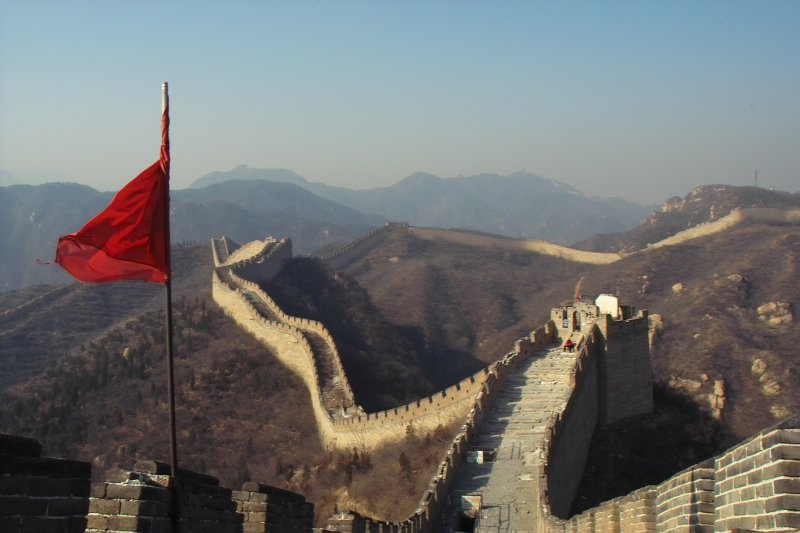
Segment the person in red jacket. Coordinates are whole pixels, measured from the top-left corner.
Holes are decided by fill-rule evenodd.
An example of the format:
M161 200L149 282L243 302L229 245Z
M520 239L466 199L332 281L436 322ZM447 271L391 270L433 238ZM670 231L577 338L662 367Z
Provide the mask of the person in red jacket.
M571 352L573 351L574 344L571 339L566 339L568 340L564 343L564 347L566 351Z

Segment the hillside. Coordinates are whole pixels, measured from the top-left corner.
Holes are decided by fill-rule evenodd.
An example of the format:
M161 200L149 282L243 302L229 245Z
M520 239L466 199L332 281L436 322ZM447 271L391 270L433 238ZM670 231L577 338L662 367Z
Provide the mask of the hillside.
M240 166L226 172L214 172L197 180L192 187L236 180L264 180L286 182L301 186L317 195L367 213L373 213L390 220L403 221L417 226L472 229L514 237L533 237L564 244L588 238L594 234L625 231L638 225L650 211L650 207L617 198L603 198L587 196L564 183L523 171L506 176L491 174L445 178L422 172L415 173L388 187L354 190L311 182L288 169L256 169ZM562 214L569 210L573 214L567 219Z
M344 453L326 451L319 441L307 391L299 378L287 372L263 346L235 326L205 297L175 300L175 360L178 451L180 466L216 475L225 486L236 488L244 481L255 480L298 491L314 502L319 527L334 512L334 504L346 502L366 512L401 520L412 513L455 429L442 427L429 434L410 433L405 442L370 455L359 449ZM29 436L41 440L46 455L69 457L92 462L94 475L100 480L108 468L130 468L137 459L167 459L167 412L164 369L163 310L145 312L95 338L50 364L38 375L0 393L0 432ZM384 490L384 479L397 479L390 493Z
M317 260L306 258L296 258L286 264L280 274L264 288L289 315L321 321L332 334L342 357L342 362L358 404L370 412L385 410L431 395L480 370L486 363L474 358L469 350L456 348L438 335L407 325L397 326L373 303L369 294L346 274L333 273Z
M0 293L0 390L24 380L81 344L87 343L103 332L125 322L147 309L164 308L164 289L159 285L135 282L121 282L95 286L73 283L57 286L37 286L19 291ZM209 246L173 246L172 251L174 277L173 292L179 296L185 294L202 294L208 291L210 260ZM42 269L61 269L57 266L41 266Z

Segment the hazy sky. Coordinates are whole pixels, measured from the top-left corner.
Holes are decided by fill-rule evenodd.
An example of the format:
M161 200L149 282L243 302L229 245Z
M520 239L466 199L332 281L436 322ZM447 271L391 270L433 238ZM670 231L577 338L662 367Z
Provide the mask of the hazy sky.
M355 188L386 186L420 169L445 177L488 172L506 174L522 169L569 183L585 193L657 203L704 183L752 184L756 166L760 184L792 191L800 190L800 1L617 1L613 2L407 1L193 1L189 2L0 0L0 168L24 179L78 181L103 190L115 190L155 160L158 155L161 81L170 82L173 188L182 188L206 173L238 166L290 168L311 180Z

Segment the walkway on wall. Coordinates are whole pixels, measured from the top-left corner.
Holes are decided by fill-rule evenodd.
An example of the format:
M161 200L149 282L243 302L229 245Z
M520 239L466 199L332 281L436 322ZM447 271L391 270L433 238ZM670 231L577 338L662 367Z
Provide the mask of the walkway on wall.
M471 495L474 503L479 495L481 508L475 523L475 531L498 533L516 531L536 531L537 506L541 503L538 493L538 466L542 460L542 449L549 418L563 411L570 393L570 374L576 363L577 353L566 353L560 346L535 354L521 364L506 380L491 409L480 425L475 450L484 450L484 463L466 462L459 471L450 494L450 503L443 517L456 517L462 504L462 497ZM466 528L452 523L449 530Z

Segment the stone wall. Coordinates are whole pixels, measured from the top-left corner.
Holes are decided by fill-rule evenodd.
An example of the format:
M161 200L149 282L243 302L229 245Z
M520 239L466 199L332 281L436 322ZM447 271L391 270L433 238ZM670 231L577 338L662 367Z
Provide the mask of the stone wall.
M245 482L241 491L233 491L232 497L236 505L236 512L243 515L243 533L258 533L281 532L286 533L311 531L314 525L314 505L306 501L302 495L255 482Z
M566 247L535 239L514 239L467 230L459 229L408 228L417 236L427 239L443 239L472 246L485 246L528 251L560 258L570 261L591 264L609 264L620 260L624 256L614 253L590 252ZM735 209L729 214L715 221L699 225L679 232L672 236L655 243L649 244L647 248L636 253L645 253L649 249L653 249L681 244L687 241L721 232L744 222L757 222L776 225L793 225L800 224L800 209L760 208Z
M387 442L405 438L408 425L412 423L417 431L428 432L435 430L439 425L447 426L453 422L464 420L490 371L485 369L438 393L403 406L380 412L367 414L354 405L353 395L341 362L341 358L333 338L321 322L288 316L258 284L239 275L243 264L255 265L259 268L271 268L271 261L281 261L283 256L278 245L271 245L268 252L261 255L261 261L253 261L242 258L237 262L217 268L212 276L212 297L239 325L271 349L285 366L304 381L310 393L312 405L321 437L326 444L348 450L355 446L366 449L378 447ZM345 395L349 400L341 414L326 407L322 399L321 382L313 348L302 330L313 331L328 344L338 384L346 391ZM274 320L265 317L247 296L256 298ZM392 230L384 225L383 232Z
M570 248L535 239L512 239L464 230L447 230L428 228L418 228L414 227L408 229L416 236L428 240L440 239L467 245L500 248L531 252L560 258L570 261L591 264L607 264L615 262L621 259L620 254L612 253L592 252Z
M644 487L625 496L613 499L566 520L553 516L546 491L542 491L542 513L539 519L539 531L550 533L606 533L657 532L662 533L732 531L775 531L788 532L800 530L800 415L795 415L731 448L722 454L691 467L654 486ZM541 479L547 481L545 471Z
M774 529L800 530L800 415L796 415L770 429L761 432L744 443L729 450L715 459L715 526L719 531L737 528L765 530Z
M563 518L567 518L582 476L594 429L599 419L598 396L598 348L595 335L590 333L580 345L576 365L570 378L571 395L564 410L556 414L552 424L551 436L549 440L548 457L543 474L547 489L551 511L555 515Z
M322 404L320 395L319 380L314 362L310 344L296 327L265 319L241 293L222 281L219 273L215 271L212 276L212 297L228 316L262 343L293 373L298 376L306 383L320 436L325 443L335 441L331 419ZM345 448L350 443L341 445Z
M305 338L301 330L308 330L320 336L327 345L330 352L335 374L340 387L344 390L344 402L346 407L355 407L355 399L341 361L341 357L332 336L324 325L318 321L302 318L294 317L285 313L271 297L256 283L241 277L231 269L227 271L231 281L232 288L245 288L260 299L276 319L276 321L266 321L271 324L280 324L290 327L298 339ZM314 364L314 355L309 343L309 354L311 363ZM261 314L248 302L256 313ZM282 260L280 256L276 255L279 261ZM274 256L267 256L268 260Z
M677 233L672 236L655 243L648 245L648 248L657 248L680 244L693 239L717 233L726 230L743 222L758 222L776 225L793 225L800 224L800 209L762 208L744 208L734 210L727 215L715 221L699 225Z
M226 267L253 281L260 283L266 283L272 280L280 271L286 262L292 258L292 246L291 239L287 238L278 241L270 236L262 241L253 241L230 251L231 242L225 237L211 239L212 256L215 268Z
M0 434L0 531L4 533L81 532L85 530L89 503L91 467L87 462L41 457L41 444L32 439Z
M406 223L389 223L374 229L337 249L318 257L322 261L326 263L331 269L340 269L367 252L385 239L391 231L408 228Z
M652 412L653 406L652 380L650 356L648 311L641 311L632 319L613 320L606 313L597 318L596 322L603 347L597 352L600 359L598 369L600 420L602 424L609 424L634 415Z
M656 499L655 503L656 521L659 531L676 532L690 528L695 531L714 531L714 463L712 459L691 467L682 471L655 487Z

